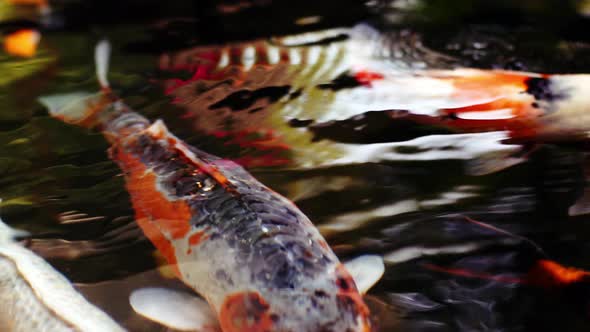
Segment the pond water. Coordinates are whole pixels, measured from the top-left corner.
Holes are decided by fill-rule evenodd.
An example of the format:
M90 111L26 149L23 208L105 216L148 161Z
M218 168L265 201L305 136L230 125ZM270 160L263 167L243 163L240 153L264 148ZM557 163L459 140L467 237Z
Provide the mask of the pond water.
M164 261L134 222L134 213L118 166L108 158L108 144L100 133L72 126L51 117L38 100L39 96L80 91L97 91L93 54L96 43L105 37L114 46L109 77L115 91L134 109L151 119L162 119L174 134L200 149L242 164L261 182L293 201L316 225L341 260L369 253L384 255L386 274L366 296L380 331L584 331L590 330L590 284L587 278L546 288L528 280L540 260L550 260L564 266L590 271L587 257L590 234L589 211L583 202L588 172L585 140L531 141L511 145L500 143L507 135L496 132L458 134L447 127L421 123L389 110L416 109L425 114L434 107L453 107L453 101L438 96L436 88L410 74L417 70L462 68L503 69L545 73L590 73L590 25L583 1L498 1L492 5L485 1L297 1L250 0L230 1L58 1L50 3L52 12L41 14L35 5L17 5L0 0L0 29L5 37L20 29L38 29L42 38L32 58L0 53L0 216L11 226L32 232L30 247L71 280L83 294L131 331L163 331L167 329L134 314L127 301L132 289L156 285L183 289L183 285L158 268ZM380 73L386 73L387 84L380 84ZM349 76L351 69L364 75Z

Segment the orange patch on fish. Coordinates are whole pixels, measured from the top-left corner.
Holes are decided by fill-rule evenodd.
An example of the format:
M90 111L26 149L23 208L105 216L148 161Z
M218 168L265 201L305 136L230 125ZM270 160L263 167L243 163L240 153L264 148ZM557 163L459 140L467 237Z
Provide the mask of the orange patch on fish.
M203 231L192 234L188 239L188 241L189 247L186 254L190 254L192 251L192 247L196 246L200 243L208 238L204 231Z
M256 292L242 292L228 295L221 307L219 316L221 328L225 332L271 332L273 323L268 303Z
M146 236L160 252L163 255L170 265L174 266L174 271L177 276L181 275L176 264L177 264L177 258L176 260L175 250L172 244L164 235L161 231L150 219L145 213L136 210L136 221Z
M359 71L354 74L355 79L361 84L367 86L371 86L372 81L380 80L384 79L384 76L380 73L363 70Z
M4 46L5 52L11 55L22 57L31 57L35 55L41 36L37 31L30 29L25 29L23 30L19 30L6 36L4 39Z
M132 203L136 214L136 220L145 234L167 260L171 264L176 264L175 250L170 240L184 238L190 230L190 220L191 216L190 209L184 201L171 201L158 191L156 184L156 175L148 170L137 157L125 152L122 148L115 148L112 152L112 158L116 160L125 172L126 186L131 196Z
M523 94L517 99L503 98L486 103L470 105L463 107L453 108L441 110L442 113L450 117L447 121L450 127L460 129L464 131L482 131L509 130L512 137L532 137L536 135L540 129L537 118L544 113L543 111L532 106L534 102L534 96ZM489 112L490 116L481 119L473 118L468 118L470 113L475 114L476 112L482 114ZM504 112L499 112L500 117L494 119L494 113L500 110L507 110ZM510 114L511 116L502 117Z
M590 277L590 272L571 267L565 267L553 261L547 260L539 260L531 270L528 275L528 279L531 284L547 288L557 287L579 282Z
M201 241L206 240L207 236L206 237L205 232L197 232L199 233L192 234L189 238L189 245L192 246L198 245Z
M496 98L521 92L527 89L526 81L530 76L517 73L494 71L485 72L481 71L475 75L466 75L450 77L455 90L454 96L467 100L475 100L485 98Z
M370 331L370 312L368 307L364 301L361 294L360 294L352 277L343 264L339 264L336 268L337 284L339 288L338 294L337 296L340 302L346 305L350 305L356 316L361 318L363 322L364 330Z

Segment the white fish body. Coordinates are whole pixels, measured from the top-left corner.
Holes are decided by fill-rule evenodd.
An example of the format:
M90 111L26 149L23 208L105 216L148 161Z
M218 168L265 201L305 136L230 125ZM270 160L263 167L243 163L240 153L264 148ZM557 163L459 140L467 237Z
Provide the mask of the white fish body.
M85 299L71 284L65 277L54 269L43 259L17 243L14 238L20 232L11 228L0 220L0 304L0 331L26 332L39 331L56 332L60 331L101 332L115 332L125 330L120 326L105 313Z

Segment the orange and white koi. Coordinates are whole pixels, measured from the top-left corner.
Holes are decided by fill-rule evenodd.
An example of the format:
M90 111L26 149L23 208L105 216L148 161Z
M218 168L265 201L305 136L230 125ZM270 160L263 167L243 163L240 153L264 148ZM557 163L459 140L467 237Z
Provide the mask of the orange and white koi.
M188 145L170 133L161 120L151 123L144 117L133 111L111 92L106 78L109 44L103 41L96 48L97 76L103 90L97 94L78 94L67 97L41 98L53 116L66 122L90 128L99 128L111 145L109 156L121 167L136 215L136 221L150 240L175 268L176 273L181 280L205 298L219 318L221 329L225 332L330 332L350 331L367 332L371 330L369 312L351 276L307 217L291 202L263 185L235 163L206 153Z
M346 121L373 111L388 112L394 120L412 121L430 126L437 126L463 133L490 131L506 131L513 141L545 141L586 140L590 131L589 109L590 99L590 74L552 75L494 70L461 69L447 70L433 70L414 68L402 67L383 37L365 24L349 29L337 29L271 39L219 45L200 46L178 52L163 54L160 58L159 68L170 73L184 70L193 74L188 80L170 79L165 81L165 92L175 97L176 102L187 109L196 127L205 132L221 128L231 117L232 129L238 132L248 131L253 122L260 128L271 128L276 141L290 148L289 152L306 153L304 149L297 149L297 143L324 138L317 135L318 129L330 124ZM322 157L340 157L342 153L337 146L324 144L321 150L326 150ZM350 127L362 127L362 121L358 121ZM303 160L313 160L313 156L306 155Z

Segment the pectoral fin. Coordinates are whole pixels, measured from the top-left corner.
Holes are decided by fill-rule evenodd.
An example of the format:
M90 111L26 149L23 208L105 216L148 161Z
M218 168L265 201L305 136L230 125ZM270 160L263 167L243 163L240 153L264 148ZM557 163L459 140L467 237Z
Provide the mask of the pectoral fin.
M210 308L207 302L193 294L176 290L164 288L142 288L136 290L131 293L129 300L131 307L139 314L151 320L173 329L183 331L206 332L220 332L219 324L213 312Z
M365 293L380 280L384 273L385 268L382 256L378 255L364 255L355 258L344 263L345 266L351 275L361 295Z

